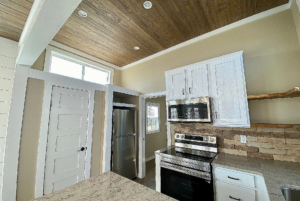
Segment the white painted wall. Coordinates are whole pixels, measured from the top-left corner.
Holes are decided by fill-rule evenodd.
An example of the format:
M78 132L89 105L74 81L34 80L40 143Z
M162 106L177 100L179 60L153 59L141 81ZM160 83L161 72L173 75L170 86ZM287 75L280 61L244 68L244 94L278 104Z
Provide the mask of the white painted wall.
M11 98L11 96L15 66L16 59L18 52L18 46L17 42L16 42L0 37L0 201L2 196L2 182L4 154L6 137L7 131L8 119L8 115Z

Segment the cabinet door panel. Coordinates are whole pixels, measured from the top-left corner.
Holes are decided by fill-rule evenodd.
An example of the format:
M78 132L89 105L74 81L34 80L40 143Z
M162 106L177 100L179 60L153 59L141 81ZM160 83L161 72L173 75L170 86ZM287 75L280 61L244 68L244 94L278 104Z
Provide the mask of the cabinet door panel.
M243 64L242 58L242 54L227 58L214 61L210 63L211 79L211 95L213 103L214 121L214 126L221 126L244 127L250 127L249 117L247 97Z
M166 82L167 96L167 100L171 100L184 99L186 98L186 78L185 69L176 69L178 70L171 71L166 73Z
M215 181L216 195L216 201L232 201L236 200L245 201L256 201L256 191L252 189L245 188L233 185L218 181Z
M193 98L204 97L209 96L208 86L209 82L208 77L208 68L206 63L197 63L190 66L189 65L187 69L188 79L188 87L187 91L189 94L189 98Z

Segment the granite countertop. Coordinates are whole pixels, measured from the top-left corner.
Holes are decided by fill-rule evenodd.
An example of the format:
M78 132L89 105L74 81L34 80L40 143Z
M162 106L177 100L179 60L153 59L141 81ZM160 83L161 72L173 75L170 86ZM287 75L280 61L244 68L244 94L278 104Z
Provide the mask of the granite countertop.
M79 201L90 201L94 200L101 201L101 200L105 201L110 200L110 201L125 200L135 201L139 200L143 200L171 201L176 200L169 197L128 179L109 171L99 175L83 181L76 184L55 192L33 200L38 201L52 201L56 200Z
M263 176L265 181L268 193L271 201L285 201L284 197L281 191L280 186L284 185L292 187L299 188L300 186L300 163L276 161L265 159L255 158L244 156L240 156L229 154L219 153L211 165L217 167L222 167L241 171L255 174Z

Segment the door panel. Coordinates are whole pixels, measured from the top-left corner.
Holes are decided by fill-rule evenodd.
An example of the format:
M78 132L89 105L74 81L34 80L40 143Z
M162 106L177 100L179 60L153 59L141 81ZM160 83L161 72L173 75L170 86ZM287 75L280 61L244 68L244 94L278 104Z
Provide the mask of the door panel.
M56 143L56 151L61 151L71 149L77 148L79 151L80 147L80 143L81 139L79 134L77 135L73 135L61 136L57 136Z
M209 87L208 72L208 68L206 63L196 63L196 64L189 65L187 69L188 79L188 87L187 91L189 94L189 98L192 98L205 97L209 96Z
M250 125L248 107L245 79L243 66L242 59L242 55L238 55L223 59L213 61L210 65L211 75L211 95L213 102L213 108L214 126L230 126L249 127Z
M83 180L84 180L85 170L85 166L86 148L84 151L80 151L81 147L86 147L88 119L89 92L62 88L58 87L53 87L51 106L48 137L46 158L45 171L44 194L48 194L60 189L74 184Z
M256 192L255 190L237 186L225 183L220 181L216 181L215 183L216 189L216 201L232 201L236 200L245 201L256 201Z
M78 176L76 175L59 181L53 183L53 192L56 191L57 191L64 188L72 185L77 183L78 181Z
M80 109L78 108L82 109L83 105L83 97L81 96L76 96L68 94L61 94L60 99L60 108L75 109Z
M128 110L118 109L114 109L114 135L117 136L122 136L135 133L135 122L134 124L135 118L135 110Z
M134 135L127 137L123 137L117 138L113 140L113 154L112 156L113 164L112 171L116 173L121 175L127 178L132 179L136 177L136 169L135 142L135 135Z
M174 70L170 72L166 73L166 80L167 96L167 100L173 100L182 99L186 99L187 95L186 90L186 76L185 69L181 68L180 69Z

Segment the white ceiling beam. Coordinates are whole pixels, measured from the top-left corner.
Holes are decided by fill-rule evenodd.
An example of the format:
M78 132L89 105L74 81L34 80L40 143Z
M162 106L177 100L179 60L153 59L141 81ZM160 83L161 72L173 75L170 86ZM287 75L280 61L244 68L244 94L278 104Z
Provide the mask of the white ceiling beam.
M20 39L19 44L19 52L18 57L16 63L23 65L32 66L36 60L51 41L63 25L71 15L81 2L83 0L35 0L31 9Z

